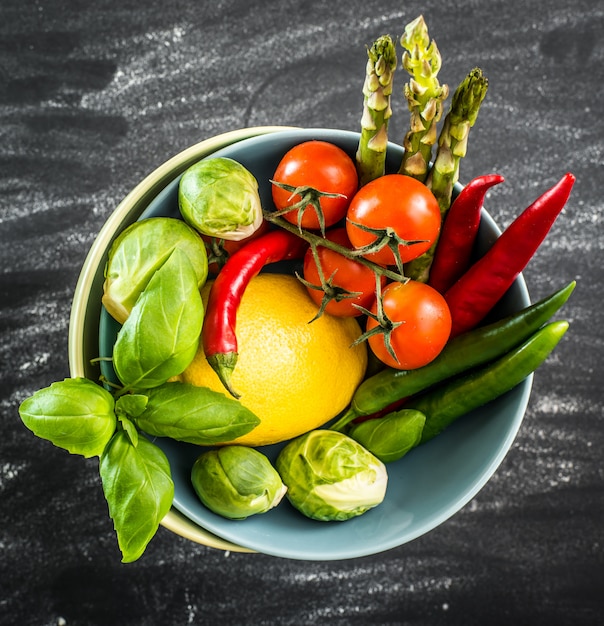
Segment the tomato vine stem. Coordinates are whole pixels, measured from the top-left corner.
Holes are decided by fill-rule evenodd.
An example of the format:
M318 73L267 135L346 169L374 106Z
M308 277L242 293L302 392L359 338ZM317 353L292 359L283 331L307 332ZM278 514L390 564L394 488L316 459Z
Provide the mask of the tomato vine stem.
M384 334L384 343L387 351L398 364L398 358L392 346L391 339L392 331L403 323L402 321L394 322L389 318L384 310L381 286L379 278L376 275L376 314L366 308L356 304L352 305L360 311L377 322L376 326L362 334L352 345L356 345L367 340L373 335Z
M264 211L264 215L265 219L276 225L301 238L311 245L325 247L340 254L346 258L356 261L369 268L378 276L384 276L391 280L406 283L408 280L401 271L395 271L377 264L363 257L366 252L365 248L361 248L354 250L349 249L319 235L298 227L273 212L268 211Z

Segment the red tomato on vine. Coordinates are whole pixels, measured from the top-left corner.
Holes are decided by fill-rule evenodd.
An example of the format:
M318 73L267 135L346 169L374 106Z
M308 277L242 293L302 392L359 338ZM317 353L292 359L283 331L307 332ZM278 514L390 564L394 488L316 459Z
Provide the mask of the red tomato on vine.
M292 207L291 211L283 213L283 217L294 224L300 224L303 228L312 230L333 225L344 217L351 200L358 188L358 177L355 164L345 151L334 144L325 141L311 140L294 146L284 156L278 165L273 177L272 194L274 203L278 211ZM313 202L317 202L324 219L324 225ZM299 189L303 194L292 192Z
M317 246L317 254L323 275L323 279L327 284L327 293L320 288L322 283L315 255L310 247L304 256L303 274L310 297L320 307L327 302L323 309L327 313L338 317L359 316L363 313L353 305L369 308L375 299L376 283L375 274L371 269L352 259L348 259L340 253L322 246ZM346 248L352 248L344 227L340 227L327 232L326 238ZM382 277L382 286L386 279Z
M430 286L410 279L407 283L395 282L388 284L382 292L382 300L383 313L391 325L391 330L370 335L367 339L370 347L379 360L391 367L401 369L414 369L424 366L437 357L447 342L450 335L452 325L450 312L444 297ZM377 327L380 323L370 315L367 321L367 332ZM372 314L379 318L377 302L371 310ZM388 335L392 351L396 358L389 351L386 344Z
M441 216L437 200L431 191L422 183L411 177L400 174L389 174L378 178L363 186L352 199L347 213L346 228L351 242L357 249L376 242L379 238L376 232L388 232L394 247L398 249L402 264L410 261L427 251L440 234ZM378 251L366 255L367 258L381 265L393 265L396 261L393 251L389 246L384 246ZM408 242L420 242L409 245L396 244L399 239Z

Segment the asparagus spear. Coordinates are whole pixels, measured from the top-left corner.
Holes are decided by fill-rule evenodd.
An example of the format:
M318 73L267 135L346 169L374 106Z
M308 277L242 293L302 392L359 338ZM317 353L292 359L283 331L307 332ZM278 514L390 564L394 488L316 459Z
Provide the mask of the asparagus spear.
M458 179L460 159L466 155L468 137L471 128L475 123L479 110L488 88L488 81L480 68L474 68L461 83L453 96L450 110L445 119L438 141L438 148L434 164L429 173L426 181L427 185L438 199L442 214L450 208L453 187Z
M451 204L453 187L458 180L460 160L466 153L469 133L477 118L480 107L488 87L488 81L480 68L474 68L463 80L453 95L450 109L444 121L438 140L438 147L434 163L430 169L425 183L433 192L439 204L443 221ZM405 265L405 273L409 278L422 282L427 282L437 242L434 242L431 248L422 255Z
M410 113L410 128L403 140L404 154L399 173L413 177L422 182L425 181L432 156L432 148L437 139L437 124L441 117L444 103L450 91L447 85L440 85L437 76L441 66L441 55L434 40L430 41L428 29L423 17L421 15L406 26L400 41L405 51L402 58L402 65L410 75L410 81L404 85L404 95L407 100Z
M390 103L394 74L397 63L395 45L390 35L383 35L376 40L368 51L368 59L366 69L366 75L363 88L364 102L361 124L361 135L356 156L357 169L361 186L384 174L386 153L388 138L387 128L389 119L392 114Z

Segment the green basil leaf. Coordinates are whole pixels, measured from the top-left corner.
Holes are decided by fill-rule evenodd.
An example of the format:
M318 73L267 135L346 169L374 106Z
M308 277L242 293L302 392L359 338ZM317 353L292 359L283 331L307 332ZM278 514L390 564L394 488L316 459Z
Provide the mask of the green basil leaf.
M177 382L169 382L147 392L149 400L144 412L135 419L137 427L151 435L166 437L200 445L210 445L230 441L249 432L260 423L259 418L237 400L208 388Z
M109 392L97 384L85 378L69 378L52 384L48 387L40 390L20 404L19 413L24 425L37 436L50 441L58 447L65 449L74 454L80 454L87 458L100 455L116 430L116 420L113 397Z
M347 434L385 463L400 459L410 450L419 444L426 419L425 415L419 411L412 409L403 409L380 418L367 420L352 427Z
M113 353L113 363L117 376L127 389L148 389L162 384L172 377L183 372L196 355L203 319L204 309L194 270L185 253L176 248L164 264L156 271L133 308L130 315L118 333Z
M125 431L117 430L100 459L100 472L104 494L108 504L110 517L113 519L123 563L136 561L143 553L146 547L157 531L161 521L170 509L174 494L174 486L171 476L169 462L162 450L142 436L135 448Z
M120 324L126 320L138 298L156 271L162 266L174 249L178 248L185 252L194 268L199 289L203 286L207 277L208 269L207 255L204 242L194 230L179 218L157 217L134 222L120 234L111 247L105 273L104 291L102 301L106 309Z
M129 394L119 397L116 401L116 414L123 428L129 436L130 440L134 446L138 446L138 432L135 425L130 418L135 417L143 412L147 404L148 400L147 396L140 394Z
M124 415L132 417L135 417L139 415L144 411L148 401L148 397L146 395L138 394L129 394L119 397L116 401L115 411L117 415Z
M124 415L119 415L118 419L123 429L127 435L132 445L136 447L138 444L139 438L139 434L133 422L129 418Z

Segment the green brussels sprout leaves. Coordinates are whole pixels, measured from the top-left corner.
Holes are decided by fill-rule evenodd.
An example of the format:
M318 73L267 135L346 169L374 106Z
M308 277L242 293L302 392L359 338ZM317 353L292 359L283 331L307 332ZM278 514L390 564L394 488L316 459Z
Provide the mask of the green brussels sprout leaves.
M257 180L245 167L233 159L221 157L212 157L198 162L188 168L181 178L179 185L179 208L185 222L202 234L223 239L238 241L248 237L259 228L263 220L263 215Z
M357 442L340 432L328 430L314 430L291 441L281 450L276 461L276 467L288 490L286 495L291 504L307 517L321 521L343 521L362 514L381 503L384 499L387 485L387 473L384 464Z
M252 515L264 513L276 506L286 493L286 489L279 475L265 455L255 449L243 446L231 445L203 452L197 459L192 468L191 479L194 489L202 503L215 513L229 519L244 519Z

